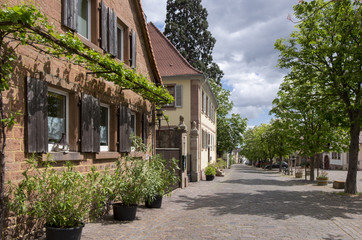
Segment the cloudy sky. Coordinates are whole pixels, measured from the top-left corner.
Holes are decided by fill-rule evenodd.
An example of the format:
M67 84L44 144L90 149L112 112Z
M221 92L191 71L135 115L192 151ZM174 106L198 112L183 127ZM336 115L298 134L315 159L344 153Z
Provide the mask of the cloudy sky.
M207 9L208 13L209 30L216 39L216 43L213 52L213 56L214 60L220 67L224 71L223 86L232 92L231 99L234 103L233 113L238 113L243 117L247 117L249 126L258 125L262 123L268 123L271 117L268 114L280 84L286 71L276 68L278 56L278 52L274 48L274 43L276 39L283 37L288 37L294 28L294 24L286 19L288 15L293 13L293 5L299 2L296 0L203 0L202 5ZM163 32L166 13L166 4L167 0L142 0L143 7L148 21L153 21Z

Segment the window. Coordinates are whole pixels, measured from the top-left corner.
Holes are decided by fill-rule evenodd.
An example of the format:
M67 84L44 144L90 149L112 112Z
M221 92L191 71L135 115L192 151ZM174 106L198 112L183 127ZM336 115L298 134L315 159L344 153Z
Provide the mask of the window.
M205 111L205 112L208 117L209 113L209 100L207 96L206 96Z
M166 87L171 96L173 96L175 99L175 85L170 85L166 86ZM173 101L172 103L166 104L165 103L164 107L174 107L175 105L175 104Z
M136 114L132 112L131 115L131 125L130 123L131 127L131 134L137 135L136 134Z
M175 106L178 107L182 107L182 85L176 85L175 88Z
M124 46L123 41L124 35L124 31L123 27L118 24L117 25L117 58L122 61L124 61L123 56L124 53L123 48Z
M109 119L110 119L109 115L110 113L109 106L104 104L101 104L100 109L100 151L109 151Z
M202 92L202 112L206 111L205 110L205 94L203 90Z
M63 138L68 141L68 123L67 119L68 113L67 115L68 107L68 94L64 92L54 89L49 89L47 98L48 104L48 150L52 152L54 144L59 142Z
M88 39L90 39L91 27L90 28L91 14L91 1L89 0L78 0L78 23L77 30L79 34Z

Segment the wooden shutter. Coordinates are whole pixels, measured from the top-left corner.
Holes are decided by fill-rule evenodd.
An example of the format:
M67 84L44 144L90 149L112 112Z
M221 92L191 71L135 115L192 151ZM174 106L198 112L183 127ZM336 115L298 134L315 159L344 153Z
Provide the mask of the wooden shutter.
M148 121L147 116L146 114L142 114L142 131L143 143L147 146L148 130Z
M124 106L120 106L119 123L119 152L123 153L126 152L130 152L131 150L131 141L130 137L131 131L131 110L128 108Z
M74 31L78 30L77 29L78 21L78 0L62 0L62 24L67 27Z
M27 150L29 153L33 153L37 152L40 153L48 151L48 115L47 92L47 83L38 79L28 77L27 80Z
M108 51L108 8L104 3L102 0L101 5L101 25L100 23L101 31L101 48L106 51Z
M182 85L176 85L175 88L175 106L178 107L182 107Z
M136 59L137 53L136 44L137 40L136 42L136 36L137 38L135 30L132 29L132 54L131 59L132 57L132 62L131 66L132 68L136 68Z
M81 152L100 152L100 107L99 100L91 95L82 94L81 117Z
M114 11L110 9L109 10L108 20L108 24L109 30L108 28L109 37L108 35L109 45L109 53L113 56L117 56L117 17Z

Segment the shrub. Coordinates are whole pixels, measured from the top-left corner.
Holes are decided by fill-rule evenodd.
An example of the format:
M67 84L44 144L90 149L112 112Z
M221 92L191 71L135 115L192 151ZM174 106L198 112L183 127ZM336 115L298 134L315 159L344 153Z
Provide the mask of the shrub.
M58 170L52 166L53 161L48 161L40 165L34 156L26 161L29 166L29 168L23 172L24 178L17 186L9 182L10 187L9 194L12 200L8 202L9 209L18 215L25 216L37 219L44 219L48 226L64 228L71 227L80 226L85 219L89 217L89 213L95 188L92 186L93 182L89 180L93 177L88 177L76 171L73 171L73 167L71 163L67 162L65 168ZM89 176L94 173L93 171Z
M173 157L170 161L164 160L160 154L152 156L146 165L146 169L145 196L145 201L152 201L158 196L162 196L166 193L171 192L171 186L175 184L179 181L179 177L177 176L175 171L179 169L178 165L178 161Z
M328 180L328 173L326 171L322 171L320 175L315 178L318 180Z
M205 175L211 176L215 176L216 174L216 170L214 166L210 165L206 167L205 170Z

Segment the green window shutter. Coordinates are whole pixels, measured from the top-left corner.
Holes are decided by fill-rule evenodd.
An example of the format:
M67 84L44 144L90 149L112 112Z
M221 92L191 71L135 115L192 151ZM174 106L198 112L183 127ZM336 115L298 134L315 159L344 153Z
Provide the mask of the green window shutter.
M62 0L62 24L67 27L74 31L76 31L78 26L78 0Z
M48 152L48 115L47 92L47 82L37 79L28 77L27 80L27 151L30 153L39 153Z

